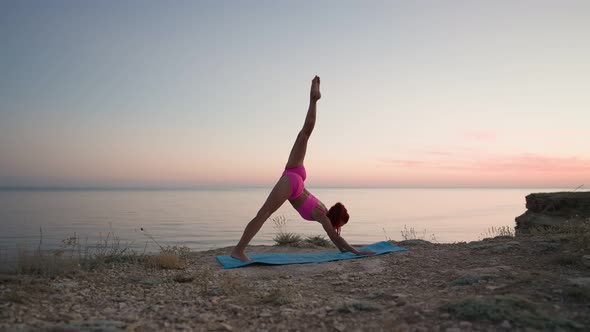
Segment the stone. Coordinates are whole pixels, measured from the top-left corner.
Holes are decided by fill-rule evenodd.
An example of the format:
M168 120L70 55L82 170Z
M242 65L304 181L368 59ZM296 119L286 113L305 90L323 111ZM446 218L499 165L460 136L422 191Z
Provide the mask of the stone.
M448 327L450 328L446 328L445 331L446 332L461 332L461 329L456 327Z
M590 255L584 255L582 258L582 264L587 267L590 267Z
M341 323L337 322L333 324L334 329L335 329L340 332L344 332L346 329L346 325L345 325Z
M232 331L234 330L232 326L226 323L220 323L220 326L223 330L228 331Z
M259 316L259 317L266 318L274 316L269 312L268 311L264 311L260 313Z
M505 320L500 324L501 329L502 328L505 329L510 330L512 327L509 321Z

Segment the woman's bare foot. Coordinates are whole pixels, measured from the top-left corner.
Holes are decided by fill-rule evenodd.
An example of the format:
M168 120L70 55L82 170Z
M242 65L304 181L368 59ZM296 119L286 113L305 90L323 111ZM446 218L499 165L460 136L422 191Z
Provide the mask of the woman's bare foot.
M320 87L320 80L319 76L316 75L312 81L310 96L310 98L312 101L316 101L320 99L321 98Z
M244 252L240 252L233 250L230 255L233 258L240 260L244 262L252 262L252 260L246 256Z

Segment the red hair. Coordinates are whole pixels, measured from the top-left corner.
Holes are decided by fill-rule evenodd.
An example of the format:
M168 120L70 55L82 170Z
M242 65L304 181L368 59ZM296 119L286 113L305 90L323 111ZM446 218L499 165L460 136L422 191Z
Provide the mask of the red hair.
M349 215L346 209L342 203L338 202L328 210L327 215L330 220L332 225L338 234L340 234L341 228L343 225L347 223L349 219Z

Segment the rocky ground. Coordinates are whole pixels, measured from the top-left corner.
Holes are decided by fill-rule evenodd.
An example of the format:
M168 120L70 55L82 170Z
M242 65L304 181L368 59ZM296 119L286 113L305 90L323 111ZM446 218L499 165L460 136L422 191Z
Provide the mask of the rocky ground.
M359 259L319 264L279 266L252 266L224 271L214 257L229 254L230 248L189 254L187 268L176 270L151 268L142 263L113 263L91 271L77 270L66 276L52 278L27 275L4 275L0 277L0 330L8 331L304 331L501 331L590 330L590 269L587 255L565 238L529 235L516 238L505 237L469 243L432 244L417 240L398 243L409 251ZM256 246L249 249L249 253L270 252L309 252L335 249Z

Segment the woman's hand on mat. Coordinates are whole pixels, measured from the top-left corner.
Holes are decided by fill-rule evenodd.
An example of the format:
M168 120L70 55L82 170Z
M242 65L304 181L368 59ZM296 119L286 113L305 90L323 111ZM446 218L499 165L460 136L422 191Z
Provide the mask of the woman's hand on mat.
M360 255L372 255L376 254L376 252L370 251L359 251L355 254Z
M320 99L321 98L320 87L320 80L319 76L316 75L312 81L311 89L310 94L310 98L312 101L316 101Z

